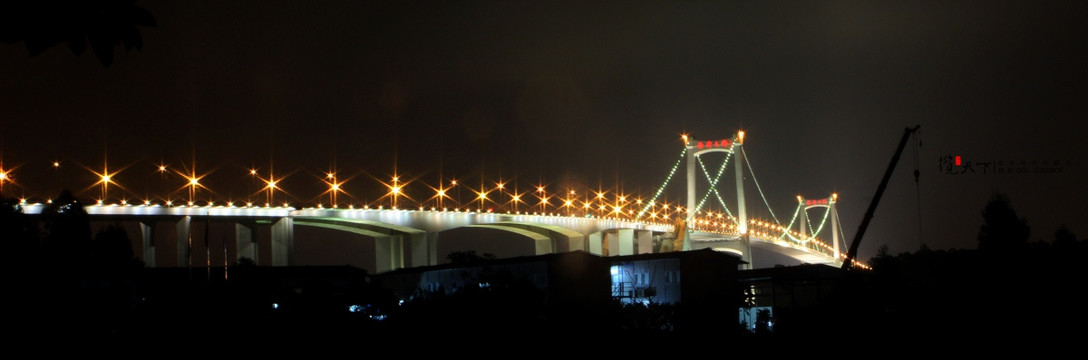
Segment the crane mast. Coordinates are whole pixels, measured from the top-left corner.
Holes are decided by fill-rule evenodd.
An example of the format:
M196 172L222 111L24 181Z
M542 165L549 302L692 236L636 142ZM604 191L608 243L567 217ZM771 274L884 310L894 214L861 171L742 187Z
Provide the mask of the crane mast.
M853 268L853 264L855 260L860 242L867 228L873 217L876 207L884 192L910 136L920 128L920 124L912 127L906 128L902 137L887 169L867 210L856 234L850 245L845 259L843 259L842 270L849 270Z

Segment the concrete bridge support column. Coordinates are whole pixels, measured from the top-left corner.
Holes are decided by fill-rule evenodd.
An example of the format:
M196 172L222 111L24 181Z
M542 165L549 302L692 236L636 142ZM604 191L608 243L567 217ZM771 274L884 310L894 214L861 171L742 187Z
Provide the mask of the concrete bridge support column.
M293 220L289 217L284 217L272 223L271 228L271 266L290 266L294 249L293 236Z
M609 255L614 256L632 255L635 253L634 248L634 229L620 229L616 232L614 241L609 241Z
M259 264L259 250L256 233L256 223L251 221L241 222L235 224L235 236L237 252L236 254L237 260L244 257L252 260L255 264Z
M647 254L653 252L653 238L652 231L646 230L639 230L635 231L637 254Z
M177 233L177 262L176 266L180 267L191 266L191 260L192 242L190 230L191 216L184 216L176 223Z
M155 221L141 221L140 223L143 258L144 263L147 268L155 268L155 260L154 233Z
M383 237L375 237L375 245L376 267L375 271L378 273L404 268L403 259L403 246L402 235L391 235Z
M433 233L426 233L410 234L411 240L410 250L411 254L411 266L415 267L422 266L437 265L437 243L439 234L437 232Z
M561 246L557 246L557 251L586 251L585 241L586 243L586 236L580 236L578 237L571 237L567 239L566 250Z
M587 251L591 253L596 255L603 256L603 248L602 239L603 235L601 232L598 232L587 235L588 247Z

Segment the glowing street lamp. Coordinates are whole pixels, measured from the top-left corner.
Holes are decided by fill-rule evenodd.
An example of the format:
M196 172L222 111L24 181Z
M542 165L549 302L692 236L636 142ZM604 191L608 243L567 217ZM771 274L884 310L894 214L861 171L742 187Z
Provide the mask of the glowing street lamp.
M541 214L546 213L546 206L548 203L548 197L544 185L539 185L541 186L537 186L538 199L540 200Z
M4 183L9 181L9 170L4 170L2 166L2 164L0 164L0 200L2 200L3 196L3 187Z
M396 209L398 205L398 199L402 192L402 188L399 182L399 177L393 175L392 180L392 184L393 185L389 186L390 191L390 195L392 196L392 208Z
M189 188L189 205L193 205L196 192L196 188L203 186L199 182L200 178L194 175L188 177L187 185Z
M339 192L343 191L342 188L343 182L338 181L336 175L332 172L327 173L324 181L329 188L329 190L325 191L329 194L330 200L330 204L334 209L339 205L337 200Z
M91 186L97 185L101 185L101 194L100 201L104 201L108 200L108 189L110 184L114 184L120 186L116 181L116 176L120 171L120 170L112 172L108 171L108 166L104 165L102 172L91 170L98 178L98 181Z
M452 179L450 185L450 189L457 187L456 194L456 205L459 209L461 206L460 189L458 186L457 188L458 182L456 179Z
M274 197L274 193L277 188L277 181L270 176L269 180L265 180L265 184L266 184L264 188L266 192L266 206L272 203Z
M436 204L438 209L444 209L444 198L450 198L449 192L452 188L452 186L456 185L456 181L454 180L449 187L443 187L440 180L438 187L432 187L428 185L434 192L435 190L435 195L430 198L432 199L436 199Z
M478 191L476 191L477 197L479 201L478 211L482 212L485 203L488 199L487 195L490 193L482 188Z

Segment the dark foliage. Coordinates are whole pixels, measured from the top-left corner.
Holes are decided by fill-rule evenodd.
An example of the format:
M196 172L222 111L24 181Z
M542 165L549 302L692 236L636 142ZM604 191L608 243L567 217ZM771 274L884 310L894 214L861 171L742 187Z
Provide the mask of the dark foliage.
M57 45L63 43L76 55L81 55L89 45L92 51L102 64L107 67L112 64L115 46L122 46L125 51L140 50L143 46L143 39L137 27L156 27L156 19L149 11L135 4L135 0L48 0L36 1L16 0L0 5L0 41L12 44L22 42L31 56L36 56Z

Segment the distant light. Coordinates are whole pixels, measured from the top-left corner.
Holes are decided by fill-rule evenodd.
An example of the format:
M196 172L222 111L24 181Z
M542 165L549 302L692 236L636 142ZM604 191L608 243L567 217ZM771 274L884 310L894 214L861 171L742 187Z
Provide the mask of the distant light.
M273 303L272 306L273 309L277 309L279 308L279 304L277 303Z

